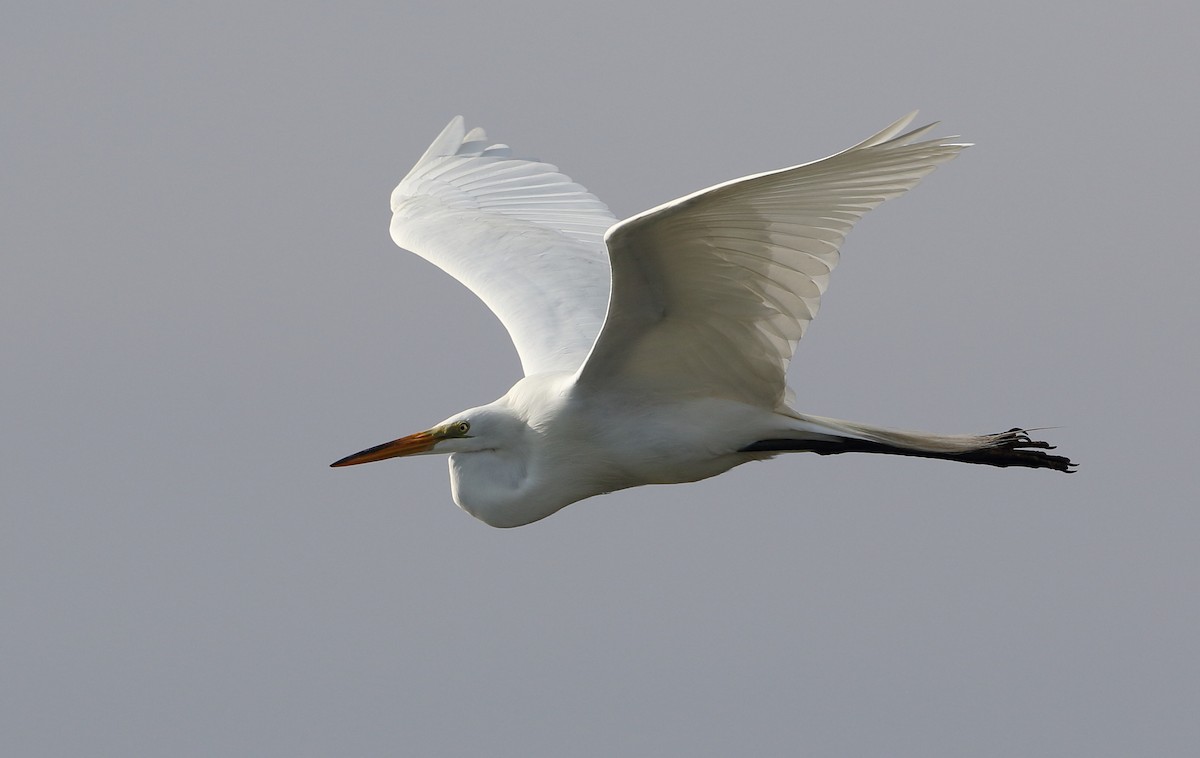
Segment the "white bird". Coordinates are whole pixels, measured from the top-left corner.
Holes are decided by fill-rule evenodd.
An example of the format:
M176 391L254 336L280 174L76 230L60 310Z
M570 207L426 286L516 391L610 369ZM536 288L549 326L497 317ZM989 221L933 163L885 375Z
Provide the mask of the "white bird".
M943 139L923 139L934 124L903 133L915 112L847 150L822 160L717 184L619 222L602 202L549 164L514 157L506 145L490 143L481 129L466 131L461 116L452 120L391 195L393 241L430 261L471 289L500 318L516 346L525 376L497 401L453 414L431 428L348 456L331 465L345 466L410 455L448 453L452 494L459 507L493 527L514 527L537 521L583 498L641 485L698 481L783 452L870 452L1069 471L1076 465L1021 429L986 435L943 435L901 431L800 413L789 406L785 375L795 348L816 313L846 233L867 211L907 190L968 145Z

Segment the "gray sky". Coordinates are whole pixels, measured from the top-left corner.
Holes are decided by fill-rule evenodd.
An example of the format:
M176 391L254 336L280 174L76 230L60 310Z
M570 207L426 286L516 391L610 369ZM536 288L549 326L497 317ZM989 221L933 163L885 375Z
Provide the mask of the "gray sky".
M1197 469L1196 138L1196 11L1187 4L964 4L729 4L721 11L690 4L435 3L339 4L22 4L1 26L4 269L0 282L4 371L0 461L0 752L6 755L991 756L1193 754L1200 742ZM791 375L802 411L929 431L992 432L1018 425L1062 427L1045 433L1083 466L1076 476L871 456L793 456L693 485L637 489L583 502L528 528L494 531L453 507L443 459L431 457L332 471L328 462L501 395L518 376L518 360L498 322L456 282L389 241L387 193L453 114L523 152L554 162L624 216L718 181L820 157L855 143L914 107L977 145L906 196L870 214L850 237L822 310L800 348Z

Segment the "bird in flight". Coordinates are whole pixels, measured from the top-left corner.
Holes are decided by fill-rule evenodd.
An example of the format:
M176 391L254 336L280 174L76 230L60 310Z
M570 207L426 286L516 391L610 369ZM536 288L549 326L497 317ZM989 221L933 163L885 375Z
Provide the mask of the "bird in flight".
M785 378L795 348L817 311L846 234L867 211L907 190L968 145L928 135L934 124L907 131L915 111L866 140L829 158L720 183L620 221L595 196L547 163L515 157L507 145L491 143L481 128L466 131L462 117L453 118L391 195L393 241L438 266L474 292L501 320L518 351L524 375L502 398L455 414L430 428L350 455L331 465L341 467L402 456L448 453L452 496L462 509L493 527L528 525L584 498L640 485L691 482L718 475L738 465L788 452L889 454L1072 472L1074 464L1020 428L986 435L946 435L897 430L794 411Z

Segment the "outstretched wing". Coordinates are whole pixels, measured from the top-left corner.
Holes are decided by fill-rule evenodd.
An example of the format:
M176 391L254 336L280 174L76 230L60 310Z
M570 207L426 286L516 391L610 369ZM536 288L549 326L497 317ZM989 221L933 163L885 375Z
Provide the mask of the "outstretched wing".
M815 316L845 235L868 210L914 186L938 165L953 158L965 146L942 139L919 141L934 124L901 134L915 116L914 112L858 145L823 160L726 182L647 211L615 225L606 236L613 273L613 290L606 322L577 380L582 385L626 384L648 391L717 396L773 407L785 402L785 373L796 345Z
M436 265L468 287L495 313L512 337L526 375L557 371L575 371L585 358L603 324L610 286L609 262L602 235L617 220L603 203L550 164L512 157L508 146L489 143L482 129L465 132L462 116L453 119L393 192L391 234L396 243Z

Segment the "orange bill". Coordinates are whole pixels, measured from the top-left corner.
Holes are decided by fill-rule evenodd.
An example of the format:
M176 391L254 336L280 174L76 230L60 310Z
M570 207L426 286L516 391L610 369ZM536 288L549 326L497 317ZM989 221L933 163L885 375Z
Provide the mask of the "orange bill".
M433 431L423 431L396 440L381 444L343 458L330 465L334 467L340 467L372 462L402 456L426 452L430 451L440 439Z

